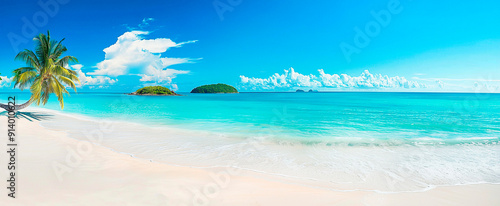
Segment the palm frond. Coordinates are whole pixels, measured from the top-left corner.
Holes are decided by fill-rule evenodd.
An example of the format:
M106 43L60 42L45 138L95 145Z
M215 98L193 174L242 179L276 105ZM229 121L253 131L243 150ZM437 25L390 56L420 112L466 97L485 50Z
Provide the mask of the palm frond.
M65 66L71 62L72 63L78 63L78 59L76 57L70 56L66 56L62 58L57 61L56 64L60 65L61 66Z
M52 78L51 80L52 86L52 90L53 88L54 92L58 98L58 100L60 103L61 108L64 109L64 102L63 100L65 92L66 94L70 94L69 93L65 88L65 86L60 83L56 78Z
M38 74L36 69L31 67L22 67L13 71L14 75L13 79L14 83L14 88L18 87L22 90L23 90L27 87L33 82L37 75Z
M66 77L62 76L60 76L58 77L60 81L74 89L76 93L76 86L74 82L70 79Z
M25 50L20 52L16 55L15 60L20 60L24 62L29 66L31 67L38 68L40 67L40 63L36 55L33 51L26 49Z
M32 99L38 106L40 103L42 92L43 82L41 77L39 76L37 77L36 77L32 84L31 83L30 90L32 94L30 99Z
M66 47L62 44L62 41L66 40L63 38L61 41L57 42L58 41L53 41L53 48L51 52L50 58L56 59L60 57L65 51L67 51Z
M14 86L23 89L29 87L32 94L29 100L38 105L41 103L45 105L48 101L50 94L55 94L57 97L62 109L64 108L64 94L69 94L66 85L72 88L76 91L76 87L75 82L79 81L76 71L64 67L71 63L77 63L78 59L72 56L61 57L68 49L61 43L65 40L63 39L59 41L51 40L49 30L46 35L42 33L33 38L35 42L35 51L25 50L19 53L15 58L16 60L20 60L25 62L27 66L19 68L13 71L14 75Z

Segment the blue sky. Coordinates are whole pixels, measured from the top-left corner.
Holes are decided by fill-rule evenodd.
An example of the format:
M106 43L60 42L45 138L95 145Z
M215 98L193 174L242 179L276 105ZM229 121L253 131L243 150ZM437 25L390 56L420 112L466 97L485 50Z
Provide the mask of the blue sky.
M233 85L242 91L292 91L298 88L328 90L433 91L467 91L500 92L500 1L459 2L455 1L405 0L349 1L316 1L312 3L302 1L236 0L149 1L41 0L51 6L38 5L37 1L3 0L0 9L0 55L1 91L12 90L9 80L13 69L24 66L22 62L13 61L18 49L33 49L32 33L51 31L52 38L67 38L64 42L68 49L67 55L76 56L80 61L78 65L69 65L73 69L78 70L82 82L78 91L102 91L129 92L145 85L163 85L181 92L189 91L200 84L225 83Z

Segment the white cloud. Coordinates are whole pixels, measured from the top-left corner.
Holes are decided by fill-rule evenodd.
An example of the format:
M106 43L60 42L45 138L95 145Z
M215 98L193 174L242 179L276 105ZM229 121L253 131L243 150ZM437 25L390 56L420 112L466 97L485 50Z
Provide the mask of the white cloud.
M176 91L178 90L178 85L176 84L171 84L171 90Z
M13 86L11 85L13 77L9 78L6 76L0 76L0 78L3 80L0 80L0 88L7 87Z
M148 35L148 31L131 31L125 33L119 37L116 43L104 49L105 55L105 59L96 65L97 69L87 74L96 75L106 75L114 77L122 75L137 75L142 77L140 81L154 81L158 82L169 83L179 74L186 74L190 71L185 71L170 69L166 67L179 64L189 63L197 59L183 58L176 58L162 57L162 53L166 52L170 48L180 47L184 44L197 42L191 41L176 43L170 39L166 38L144 39L143 36Z
M496 85L488 84L488 82L474 82L473 87L474 91L479 93L496 93L500 92L500 85Z
M155 19L153 18L143 18L142 22L136 26L130 26L127 24L123 24L123 26L124 26L130 31L137 30L141 29L141 30L147 27L149 27L151 22L155 21Z
M142 21L142 23L138 25L141 29L150 25L148 24L156 19L153 18L144 18Z
M366 70L359 76L350 76L346 74L327 74L321 69L318 70L320 76L312 75L314 74L305 75L295 72L293 68L288 69L290 70L284 70L284 74L279 74L277 73L265 79L260 78L248 77L242 75L240 76L243 87L256 90L257 89L293 88L298 87L318 88L322 87L331 88L427 88L427 85L419 83L415 81L409 81L404 77L394 76L396 77L388 77L387 75L375 74L375 75Z
M436 80L436 84L437 83L439 88L444 88L444 82L440 80Z
M153 81L157 83L169 84L171 83L173 78L174 78L179 74L185 74L189 73L189 71L185 71L172 69L161 70L163 69L158 69L148 72L152 75L146 75L144 74L138 75L142 77L139 81L151 82Z
M457 91L478 92L482 92L486 93L497 92L500 90L500 79L492 75L490 76L481 76L474 78L425 78L413 77L413 79L423 82L426 82L430 84L435 84L437 88L441 89L445 89L448 91Z
M101 86L97 88L101 88L104 86L111 85L117 82L119 80L115 79L111 79L110 77L104 76L88 76L82 71L83 65L79 64L74 64L76 65L70 65L69 67L73 69L77 72L77 77L79 78L80 82L81 83L76 82L74 83L78 86L76 87L90 86L92 86L88 88L96 88L96 87L93 86Z

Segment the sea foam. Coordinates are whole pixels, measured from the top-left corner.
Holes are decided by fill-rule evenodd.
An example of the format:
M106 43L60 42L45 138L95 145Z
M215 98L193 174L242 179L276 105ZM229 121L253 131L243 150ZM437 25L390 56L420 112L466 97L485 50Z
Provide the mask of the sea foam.
M420 191L443 185L456 185L486 183L500 183L500 145L497 137L487 137L469 138L465 141L430 138L425 137L408 140L385 140L352 136L335 138L324 141L307 141L300 138L276 138L276 134L271 135L250 133L245 134L181 129L162 125L151 126L123 121L97 119L80 115L76 118L70 114L44 110L39 110L57 114L49 119L42 121L41 125L49 129L61 130L67 132L71 138L88 141L87 134L92 131L100 131L104 136L98 144L119 152L126 153L138 158L150 160L161 163L200 168L227 167L235 167L259 173L278 176L305 184L338 190L366 190L382 192L397 192ZM101 131L103 121L109 124L110 131Z

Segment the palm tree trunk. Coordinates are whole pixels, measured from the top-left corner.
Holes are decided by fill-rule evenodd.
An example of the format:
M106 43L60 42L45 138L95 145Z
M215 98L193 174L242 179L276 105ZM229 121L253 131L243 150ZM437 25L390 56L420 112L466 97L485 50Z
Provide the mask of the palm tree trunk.
M29 106L32 102L33 101L29 100L27 102L20 105L18 105L16 104L14 108L14 111L17 111L25 108ZM10 111L10 107L7 105L0 103L0 107L8 111Z

